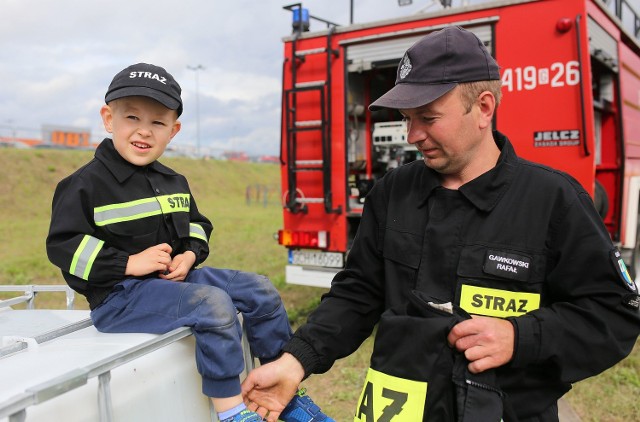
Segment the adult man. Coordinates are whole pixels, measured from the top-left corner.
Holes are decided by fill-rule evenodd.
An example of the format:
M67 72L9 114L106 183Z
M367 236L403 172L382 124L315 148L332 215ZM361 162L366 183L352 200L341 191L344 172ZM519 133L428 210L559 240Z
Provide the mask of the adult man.
M459 420L474 403L448 391L472 395L471 386L496 393L498 414L488 419L476 415L475 420L558 421L557 400L577 381L596 374L618 362L632 350L640 330L637 290L585 190L567 174L519 159L506 136L492 129L493 114L500 100L500 78L497 64L474 34L454 26L425 36L407 51L399 66L395 86L370 106L398 109L407 121L409 143L416 146L425 159L393 170L377 183L366 200L362 220L345 269L337 275L328 294L284 349L286 353L278 360L251 373L242 388L250 407L274 421L303 377L328 370L335 360L354 352L379 323L370 371L354 416L356 421ZM456 364L461 355L469 366L458 374Z

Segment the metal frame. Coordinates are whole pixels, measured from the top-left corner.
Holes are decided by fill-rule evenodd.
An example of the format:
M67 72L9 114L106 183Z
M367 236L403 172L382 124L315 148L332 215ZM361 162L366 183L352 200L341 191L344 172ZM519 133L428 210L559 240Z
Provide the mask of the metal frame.
M90 378L99 377L98 400L100 422L112 422L112 408L110 386L111 370L190 335L192 334L190 327L181 327L168 333L159 336L142 344L85 367L70 371L63 375L47 382L40 384L28 389L23 393L0 404L0 418L8 416L10 422L25 421L27 407L47 401L86 384Z
M26 421L28 407L47 401L84 385L92 378L98 377L98 392L97 396L100 422L113 422L113 411L110 386L111 374L112 370L191 335L193 331L188 327L181 327L164 334L160 335L141 344L87 366L70 371L63 375L51 380L32 387L20 394L0 403L0 418L8 417L9 422L22 422ZM0 307L7 307L13 304L27 302L29 309L33 309L33 302L37 292L46 291L63 291L67 293L67 307L74 305L69 293L73 296L73 291L66 286L58 286L30 285L28 286L0 286L0 291L7 292L25 292L22 296L0 302ZM91 318L87 318L78 322L56 329L33 338L38 344L56 339L76 331L92 326ZM256 367L255 359L250 349L246 334L243 327L242 347L246 374ZM0 349L0 357L29 348L26 340ZM213 410L212 413L212 421L218 420Z
M40 292L66 292L66 308L70 310L74 309L75 299L75 293L68 285L2 285L0 288L0 292L21 292L25 293L21 296L5 300L0 300L0 308L12 306L26 302L27 304L27 309L34 309L36 296Z

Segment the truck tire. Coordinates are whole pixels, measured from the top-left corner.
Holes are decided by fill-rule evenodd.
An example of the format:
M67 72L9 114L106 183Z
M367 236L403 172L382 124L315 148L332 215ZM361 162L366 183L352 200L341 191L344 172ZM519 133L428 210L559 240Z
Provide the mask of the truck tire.
M609 208L608 196L606 191L602 184L596 179L595 183L594 204L597 211L603 220L605 218Z
M629 264L627 268L632 280L636 281L636 277L640 271L640 224L639 224L636 231L636 238L634 246L632 251L630 260ZM640 214L638 217L640 223Z

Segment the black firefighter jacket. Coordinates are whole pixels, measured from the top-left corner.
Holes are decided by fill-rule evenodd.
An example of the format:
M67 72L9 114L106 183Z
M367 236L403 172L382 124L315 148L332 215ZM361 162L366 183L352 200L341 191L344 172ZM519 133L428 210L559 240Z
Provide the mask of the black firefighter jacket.
M59 183L54 194L50 228L46 243L48 256L51 262L60 268L67 283L76 291L86 296L92 309L99 305L117 283L125 279L125 271L129 256L161 243L168 243L172 248L172 257L191 249L196 255L196 265L204 261L209 253L208 240L212 230L211 222L199 212L185 177L156 161L144 167L135 166L122 158L115 149L111 139L105 139L97 148L94 159Z
M337 359L353 353L371 333L381 318L406 307L413 290L443 302L452 302L472 314L510 319L517 333L513 360L495 371L497 386L503 392L520 420L557 420L556 402L576 381L598 374L628 355L635 344L640 328L637 291L588 194L573 178L561 172L518 158L508 139L498 132L493 133L501 153L496 167L454 191L442 188L437 174L418 161L393 170L377 183L367 197L361 222L344 270L337 274L328 293L285 348L301 362L307 374L325 372ZM401 380L374 372L373 397L377 399L373 419L382 417L389 396L395 391L408 392ZM409 335L398 330L392 347L386 347L390 356L416 342L416 333L408 329ZM429 364L434 358L417 352L404 360L404 365ZM364 413L361 421L373 422ZM400 415L396 421L410 421Z

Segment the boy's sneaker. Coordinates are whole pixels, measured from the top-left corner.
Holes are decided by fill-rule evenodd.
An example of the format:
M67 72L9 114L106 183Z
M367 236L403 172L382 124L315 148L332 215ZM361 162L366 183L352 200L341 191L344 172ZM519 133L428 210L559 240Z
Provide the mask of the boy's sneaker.
M258 414L247 409L246 409L232 417L225 419L219 422L261 422L263 421L262 417Z
M306 393L306 389L302 387L296 394L292 400L287 405L278 418L285 422L335 422L333 419L324 414L321 410Z

